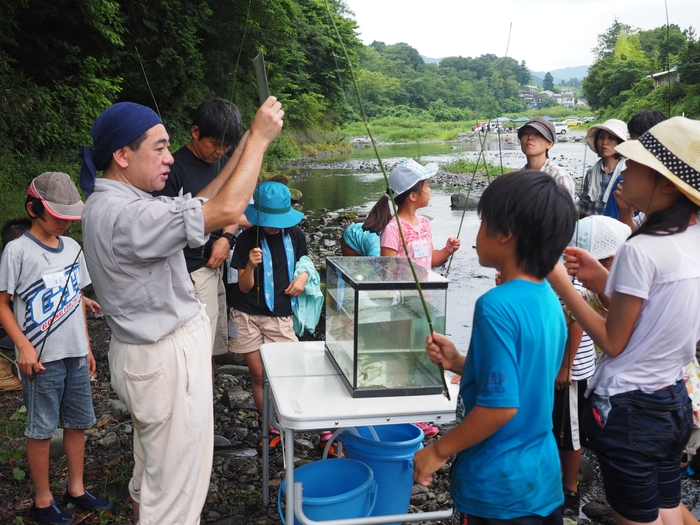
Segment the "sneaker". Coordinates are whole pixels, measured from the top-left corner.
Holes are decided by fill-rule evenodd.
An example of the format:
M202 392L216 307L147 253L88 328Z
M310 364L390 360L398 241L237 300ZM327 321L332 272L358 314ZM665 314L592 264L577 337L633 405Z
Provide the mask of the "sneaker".
M70 503L84 510L108 510L112 508L112 503L104 498L94 496L86 490L84 494L78 497L72 496L67 489L64 495L64 503L66 504Z
M438 434L439 430L437 427L429 425L424 422L413 423L417 426L423 431L425 438L429 438L434 436Z
M580 501L580 495L578 491L572 491L565 488L564 491L564 497L565 499L564 504L564 508L568 508L577 506Z
M54 500L51 500L49 507L43 508L39 508L34 505L31 506L29 512L30 516L39 523L57 523L67 525L73 524L74 522L71 515L68 513L59 509Z

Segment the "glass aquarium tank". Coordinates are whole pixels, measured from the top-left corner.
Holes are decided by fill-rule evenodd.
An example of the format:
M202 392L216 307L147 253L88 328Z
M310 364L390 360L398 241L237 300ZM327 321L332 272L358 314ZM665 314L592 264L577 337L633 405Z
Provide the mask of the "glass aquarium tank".
M430 362L425 351L426 339L430 332L425 311L407 259L402 257L331 257L327 259L326 282L326 352L353 397L370 397L439 394L444 390L439 368ZM439 333L445 334L446 304L448 280L441 276L418 265L414 265L434 330Z

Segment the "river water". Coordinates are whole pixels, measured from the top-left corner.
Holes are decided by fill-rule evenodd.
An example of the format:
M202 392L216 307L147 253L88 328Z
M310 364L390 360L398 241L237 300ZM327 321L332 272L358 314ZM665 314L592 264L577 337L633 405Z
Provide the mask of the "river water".
M430 204L420 212L432 219L431 225L436 249L442 248L449 236L459 236L462 242L450 265L446 331L461 352L466 352L470 337L474 305L477 298L494 285L494 270L479 265L474 245L480 222L475 210L464 212L450 209L450 195L468 189L433 184ZM353 149L352 154L330 157L302 167L303 176L294 180L292 185L303 193L303 212L326 210L334 211L355 208L367 211L385 192L384 176L377 170L373 148ZM410 156L423 164L430 162L447 163L459 158L468 157L476 158L480 146L478 142L455 143L423 143L379 146L379 152L385 164L393 165ZM558 142L550 152L550 158L567 169L576 180L582 178L584 165L594 162L595 158L583 142ZM488 141L485 147L487 158L497 165L502 160L504 166L519 169L526 161L517 143L502 141L500 152L498 141ZM446 268L437 268L443 275Z

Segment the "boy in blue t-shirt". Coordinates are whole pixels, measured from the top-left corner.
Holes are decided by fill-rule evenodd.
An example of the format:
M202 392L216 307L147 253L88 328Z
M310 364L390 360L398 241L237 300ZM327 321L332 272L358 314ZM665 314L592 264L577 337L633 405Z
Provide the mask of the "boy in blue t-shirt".
M556 296L545 278L553 268L570 239L574 229L576 214L570 195L546 173L523 170L496 178L483 193L477 209L482 220L475 244L480 264L500 271L501 285L480 297L475 306L472 336L467 357L460 355L449 339L435 332L429 337L427 350L431 361L443 364L445 369L462 375L457 407L457 426L435 443L417 452L414 459L414 479L425 486L431 483L433 473L442 467L453 454L457 454L451 469L451 492L455 505L454 524L491 525L507 520L520 525L561 524L563 499L558 451L552 431L553 385L561 363L567 334L563 312Z

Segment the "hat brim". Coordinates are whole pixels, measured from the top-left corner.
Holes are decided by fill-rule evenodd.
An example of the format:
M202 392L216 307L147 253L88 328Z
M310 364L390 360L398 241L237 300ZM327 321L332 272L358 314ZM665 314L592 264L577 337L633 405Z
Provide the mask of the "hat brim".
M292 208L283 213L277 214L262 212L257 209L255 204L249 204L245 211L246 219L255 226L284 229L292 227L298 224L303 219L304 214Z
M597 133L599 130L603 130L614 136L621 141L620 144L621 144L627 141L627 138L620 137L617 130L616 130L611 127L604 124L598 124L589 128L588 132L587 141L590 148L594 153L599 154L597 147Z
M644 147L639 140L631 140L620 144L614 149L627 158L644 165L658 172L669 180L685 195L693 202L700 206L700 192L683 181L672 172L661 162L657 158L657 157Z
M69 205L61 205L49 202L42 199L45 208L53 217L63 220L81 220L81 215L83 208L83 203L81 202Z
M556 142L556 137L547 136L551 134L552 130L542 123L537 121L533 122L528 122L518 129L518 139L521 140L526 127L530 127L539 133L545 140L552 143Z

